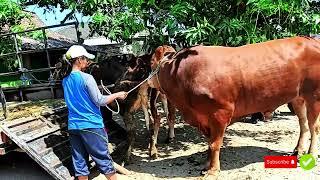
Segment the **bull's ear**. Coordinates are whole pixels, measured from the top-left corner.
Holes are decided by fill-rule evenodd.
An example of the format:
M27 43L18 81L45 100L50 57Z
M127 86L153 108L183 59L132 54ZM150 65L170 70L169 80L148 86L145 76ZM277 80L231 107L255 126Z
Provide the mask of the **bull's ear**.
M155 51L156 61L160 61L162 59L164 51L164 47L163 46L159 46Z

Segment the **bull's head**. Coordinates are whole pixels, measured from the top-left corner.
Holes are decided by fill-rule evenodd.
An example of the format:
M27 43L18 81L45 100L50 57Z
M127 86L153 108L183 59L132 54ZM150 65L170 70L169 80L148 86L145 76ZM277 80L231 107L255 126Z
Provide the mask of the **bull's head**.
M155 71L158 67L162 61L165 61L171 58L169 55L173 55L176 52L174 48L170 46L165 45L157 47L151 58L150 65L152 70ZM155 75L149 80L148 81L149 86L155 88L160 89L159 80L158 82L157 75ZM169 57L166 57L167 56Z
M159 46L155 51L151 58L151 66L152 70L155 70L159 64L163 59L165 56L171 53L175 53L176 52L174 48L170 46L164 45L163 46Z

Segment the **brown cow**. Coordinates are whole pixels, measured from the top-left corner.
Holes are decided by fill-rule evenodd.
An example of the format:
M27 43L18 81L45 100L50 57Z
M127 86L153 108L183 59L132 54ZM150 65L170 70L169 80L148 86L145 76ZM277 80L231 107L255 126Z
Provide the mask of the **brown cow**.
M291 101L295 112L299 116L300 130L300 137L296 148L299 153L303 152L309 126L311 137L311 143L309 147L309 152L317 157L317 139L319 131L320 91L320 41L306 37L293 37L237 47L205 46L197 46L184 49L177 53L170 46L161 46L157 48L152 58L152 70L160 65L160 72L151 80L182 113L186 122L196 127L209 138L209 166L207 174L210 178L217 177L220 167L219 155L224 133L228 125L236 121L238 117L256 112L271 112L281 105ZM172 52L173 57L165 56L168 52Z
M157 113L156 104L158 97L159 97L162 103L164 111L166 116L169 129L167 138L165 142L169 143L173 140L175 136L174 131L174 125L175 115L174 117L175 108L169 107L168 108L166 96L159 91L153 87L152 83L145 82L139 87L138 98L136 102L133 106L132 110L135 111L140 107L140 102L145 116L146 126L149 132L150 140L149 154L151 158L156 159L158 156L156 147L160 125L161 116ZM116 87L121 87L121 83L127 85L131 82L137 82L137 76L139 80L141 76L145 77L149 75L151 71L150 64L151 55L143 55L145 56L138 57L136 61L132 61L127 69L123 74L116 84ZM149 94L148 96L148 91L151 87L151 101L150 99L152 118L149 118L147 109L149 109L148 100ZM134 121L130 120L125 124L130 124L134 123ZM116 91L122 90L126 90L122 88ZM131 146L129 146L130 150L131 152ZM129 137L132 137L129 133ZM133 141L128 142L134 142Z

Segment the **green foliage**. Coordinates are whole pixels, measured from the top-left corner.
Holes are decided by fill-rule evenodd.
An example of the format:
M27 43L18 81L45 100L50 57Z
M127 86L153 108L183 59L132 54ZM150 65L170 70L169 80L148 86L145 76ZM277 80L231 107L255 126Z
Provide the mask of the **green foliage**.
M12 0L0 0L0 27L4 27L6 25L11 25L18 24L19 20L23 18L26 15L23 13L21 13L22 11L21 7L16 3L11 1Z
M260 42L272 39L287 37L297 35L306 35L319 32L320 13L319 12L319 3L305 0L219 0L212 1L198 0L178 0L174 1L164 0L124 0L120 1L106 0L94 0L82 1L76 5L73 0L66 0L67 4L72 8L87 15L92 15L91 30L107 37L113 40L123 40L130 43L133 35L143 30L147 29L150 35L148 36L147 43L153 48L159 45L169 43L173 41L182 46L188 46L201 43L205 44L216 45L238 46L243 44Z
M5 31L2 33L15 32L20 32L29 29L35 28L34 24L32 24L31 16L23 11L21 6L15 2L11 0L0 0L0 32ZM1 37L0 42L0 54L12 53L16 51L16 48L14 44L14 40L12 36L4 36L6 37ZM0 62L2 66L7 68L2 68L5 72L13 70L18 67L19 64L16 56L15 55L11 56L7 56L0 58ZM32 32L29 32L22 35L37 40L43 40L43 35L41 31L36 31ZM24 24L22 26L21 21L23 19L29 19L30 23L28 25ZM19 47L21 44L20 35L17 35L17 40Z
M84 1L68 0L37 0L32 1L50 10L59 4L64 9L69 9L73 12L79 12L92 17L90 24L91 31L107 37L113 40L124 41L130 44L133 36L137 33L145 30L149 33L146 41L152 49L159 45L174 42L182 46L188 46L201 43L211 45L216 45L237 46L249 43L255 43L273 39L299 35L305 35L319 33L320 12L319 3L307 0L214 0L210 1L204 0L178 0L174 1L170 0L88 0Z

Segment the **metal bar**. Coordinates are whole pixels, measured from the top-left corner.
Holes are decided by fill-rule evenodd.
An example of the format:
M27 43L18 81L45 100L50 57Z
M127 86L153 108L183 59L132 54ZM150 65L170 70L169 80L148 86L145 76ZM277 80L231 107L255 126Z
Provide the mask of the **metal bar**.
M55 70L57 68L55 67L52 67L48 68L43 68L30 70L26 69L21 70L23 71L19 71L4 73L0 73L0 76L5 76L18 75L24 72L43 72L51 70Z
M33 50L19 51L18 55L19 54L28 54L42 52L45 50L50 50L48 51L56 50L67 49L71 46L77 44L78 43L73 43L71 44L70 45L70 46L65 46L53 48L46 48L37 50ZM0 57L8 56L17 54L15 53L7 53L5 54L0 54Z
M78 42L80 45L81 41L80 43L80 38L78 30L79 25L78 27L78 22L75 26L76 33Z
M17 53L19 53L19 49L17 41L17 36L18 35L14 34L14 39L16 51L16 55L18 60L19 65L19 69L22 70L23 65L19 54ZM23 93L21 89L20 88L19 93L20 100L22 103L23 99ZM22 73L22 76L24 76L24 73Z
M42 85L37 84L33 84L33 85L26 86L14 87L4 87L2 88L4 93L12 92L16 92L20 90L20 89L24 91L31 91L46 90L50 89L52 87L56 88L54 89L58 89L62 88L61 85L62 84L57 84L53 86L54 85L46 84L40 84Z
M21 59L19 55L19 49L16 35L15 33L14 38L15 48L16 52L15 53L17 57L19 65L19 68L22 68L22 64Z
M50 57L48 49L48 43L46 33L44 28L43 27L42 32L43 34L45 47L46 57L49 69L51 66ZM54 89L52 87L50 89L51 93L51 97L53 100L55 96L54 92ZM49 77L52 77L52 73L50 69L49 72Z
M48 48L48 43L46 34L45 29L42 29L42 31L44 39L45 48L46 56L48 64L48 67L51 67L50 58ZM50 70L50 74L51 76L51 72Z
M23 31L12 33L0 34L0 37L14 35L23 33L35 31L44 29L48 29L53 28L65 26L74 25L79 24L76 22L71 22L69 23L62 24L47 26L45 26L33 29Z

